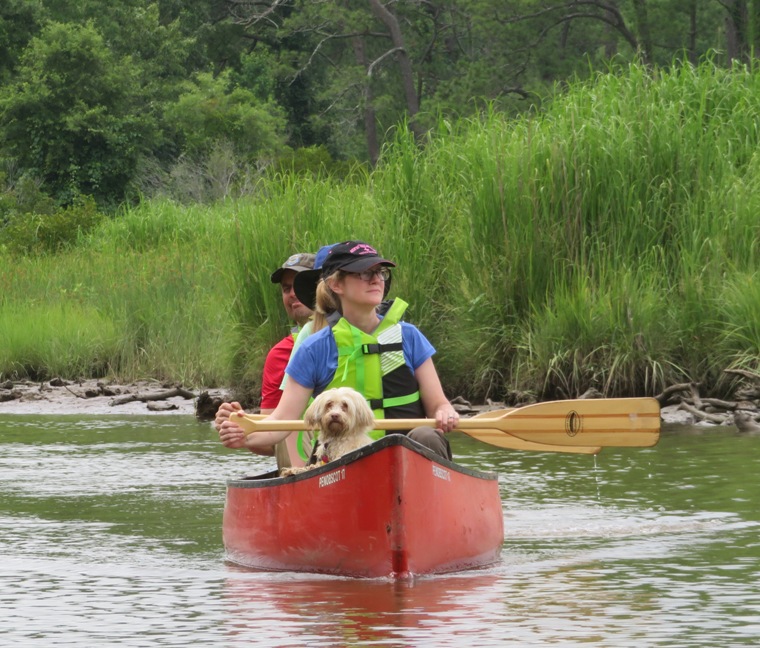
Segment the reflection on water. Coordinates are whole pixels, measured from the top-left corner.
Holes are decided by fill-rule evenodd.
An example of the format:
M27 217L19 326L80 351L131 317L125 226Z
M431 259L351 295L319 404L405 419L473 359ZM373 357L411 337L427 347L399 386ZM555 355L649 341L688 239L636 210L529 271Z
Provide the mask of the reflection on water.
M666 429L659 445L650 449L606 449L598 457L508 452L455 435L451 439L459 462L500 474L506 534L501 563L488 569L400 582L246 571L224 563L220 539L225 478L268 470L272 460L220 448L209 428L188 417L113 418L1 416L0 427L0 645L81 646L357 646L554 645L677 646L754 645L760 635L759 485L760 439L724 430L688 428Z

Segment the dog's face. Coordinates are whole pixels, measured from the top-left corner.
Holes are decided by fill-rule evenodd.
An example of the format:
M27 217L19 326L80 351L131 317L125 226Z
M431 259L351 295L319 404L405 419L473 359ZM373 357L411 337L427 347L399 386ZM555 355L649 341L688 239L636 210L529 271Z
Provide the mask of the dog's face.
M358 432L362 433L372 429L374 422L373 413L364 397L358 392L350 388L343 387L326 390L313 401L304 414L305 424L311 429L321 431L321 436L330 437L337 437Z

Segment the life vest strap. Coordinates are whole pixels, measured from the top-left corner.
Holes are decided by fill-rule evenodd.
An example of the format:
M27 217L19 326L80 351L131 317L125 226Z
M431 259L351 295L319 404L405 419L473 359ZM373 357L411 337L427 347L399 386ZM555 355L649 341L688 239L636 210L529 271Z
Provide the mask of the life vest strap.
M401 406L416 402L421 398L418 390L412 393L400 396L381 399L370 399L369 402L371 409L376 410Z
M382 344L378 343L366 344L362 345L362 353L366 355L371 354L378 354L395 351L403 351L403 342L397 342L395 343Z

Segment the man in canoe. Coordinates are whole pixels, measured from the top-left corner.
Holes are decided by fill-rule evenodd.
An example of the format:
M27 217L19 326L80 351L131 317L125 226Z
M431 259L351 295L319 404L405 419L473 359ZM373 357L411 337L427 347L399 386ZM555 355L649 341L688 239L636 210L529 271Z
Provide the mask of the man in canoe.
M457 427L459 416L445 395L432 359L435 349L415 326L400 320L408 304L397 298L384 316L376 310L385 297L385 285L395 264L379 255L373 247L361 241L347 241L331 247L321 269L316 288L316 311L312 333L293 354L286 370L287 380L280 402L268 418L275 420L293 420L301 418L310 398L331 387L348 386L360 391L370 403L377 418L435 418L436 428L422 426L410 431L407 436L446 458L451 458L450 446L443 435ZM237 424L229 419L231 411L228 404L223 404L217 414L216 423L222 442L228 447L247 447L253 451L283 441L291 432L260 432L247 436ZM327 318L335 310L342 316L332 325ZM291 456L294 465L299 461Z
M285 374L285 369L293 351L295 339L301 328L311 319L312 309L300 301L294 290L294 281L299 273L313 270L316 255L309 253L298 253L292 255L278 268L271 274L271 282L280 285L283 305L290 320L295 323L290 333L281 340L268 352L263 368L260 410L262 414L271 414L278 404L282 395L281 387ZM267 446L249 447L251 451L259 454L276 457L279 468L292 466L286 443L282 442ZM300 434L298 440L302 446L298 453L303 457L308 457L311 450L312 438L310 433ZM241 410L240 403L235 402L226 404L230 411ZM227 447L245 447L241 444Z

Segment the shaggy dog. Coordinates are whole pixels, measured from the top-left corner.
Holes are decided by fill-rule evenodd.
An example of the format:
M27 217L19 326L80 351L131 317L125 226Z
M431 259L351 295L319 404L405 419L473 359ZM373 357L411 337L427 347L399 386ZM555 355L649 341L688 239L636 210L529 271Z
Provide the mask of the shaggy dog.
M369 444L373 441L368 433L374 428L374 415L366 400L359 392L347 387L328 389L317 396L304 414L304 422L307 429L318 431L317 445L312 459L317 461L307 466L286 468L280 473L283 477L315 468L338 459L347 453Z

